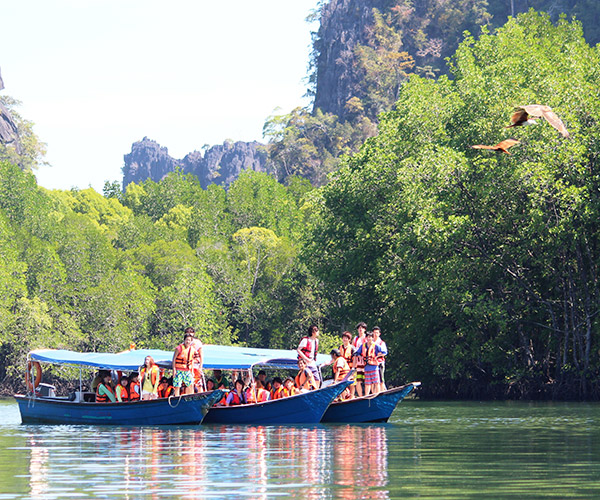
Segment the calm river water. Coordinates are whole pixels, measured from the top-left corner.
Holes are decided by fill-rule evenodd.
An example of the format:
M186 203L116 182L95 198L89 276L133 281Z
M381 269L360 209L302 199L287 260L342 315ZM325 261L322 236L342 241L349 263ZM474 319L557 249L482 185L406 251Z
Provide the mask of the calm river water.
M16 404L7 399L0 402L0 499L129 498L232 498L383 499L394 498L447 499L600 498L600 404L488 402L484 403L404 401L396 410L389 424L264 427L217 426L162 428L47 426L22 425Z

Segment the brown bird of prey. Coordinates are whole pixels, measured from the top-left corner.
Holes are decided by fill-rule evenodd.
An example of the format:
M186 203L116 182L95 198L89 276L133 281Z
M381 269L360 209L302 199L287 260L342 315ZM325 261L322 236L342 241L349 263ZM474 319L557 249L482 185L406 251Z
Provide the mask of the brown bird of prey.
M507 139L502 141L495 145L472 145L471 147L475 149L485 149L492 150L498 152L502 152L510 155L508 149L513 146L520 143L520 141L513 139Z
M569 137L569 133L561 120L552 110L549 106L536 104L534 105L530 105L517 107L511 116L511 124L504 128L509 128L519 126L536 124L539 118L543 118L553 127L560 132L563 137Z

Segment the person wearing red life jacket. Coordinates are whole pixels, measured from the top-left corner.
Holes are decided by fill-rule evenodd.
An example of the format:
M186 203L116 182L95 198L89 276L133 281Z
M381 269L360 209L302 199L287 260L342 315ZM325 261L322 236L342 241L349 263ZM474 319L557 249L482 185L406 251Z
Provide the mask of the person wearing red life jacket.
M158 399L158 388L160 381L160 372L159 367L155 364L154 359L150 356L146 356L143 367L141 367L140 374L142 390L141 395L142 400Z
M96 402L99 403L116 402L116 398L113 390L111 380L111 376L110 372L106 371L101 374L101 381L98 385L96 391Z
M358 334L353 340L352 344L355 350L352 367L356 370L355 387L358 397L362 397L363 393L363 386L365 378L365 362L364 357L359 354L362 346L366 341L366 323L360 321L356 326Z
M197 357L197 352L193 345L194 335L189 332L184 334L184 341L175 349L172 362L174 395L176 397L180 395L181 387L185 386L184 394L192 394L194 391L194 382L193 367L194 361Z
M231 406L245 404L244 385L243 381L241 379L237 379L234 384L234 389L231 390L227 396L225 403L226 406Z
M115 390L115 394L116 400L120 402L124 402L129 401L128 390L128 386L129 380L125 375L120 378L120 383L116 386Z
M319 387L322 381L321 374L316 362L319 345L318 339L320 334L318 327L315 325L311 325L308 329L308 335L302 338L297 349L298 355L298 359L304 361L307 367L312 373L314 378L317 383L317 388Z

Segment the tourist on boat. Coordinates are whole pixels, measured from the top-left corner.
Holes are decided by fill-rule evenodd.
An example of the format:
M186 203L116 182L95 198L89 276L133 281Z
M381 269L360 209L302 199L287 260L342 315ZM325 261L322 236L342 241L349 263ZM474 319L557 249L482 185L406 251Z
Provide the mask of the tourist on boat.
M96 403L116 402L116 398L112 387L111 376L110 371L103 371L100 373L101 381L97 386L96 393Z
M359 398L363 395L363 385L365 378L364 370L365 368L365 362L364 357L359 354L362 346L366 341L366 331L367 325L363 322L359 322L356 327L358 334L353 340L352 344L355 349L355 354L353 360L352 367L356 370L355 385L356 392Z
M330 353L332 360L332 366L334 377L334 383L342 381L350 371L351 369L346 360L341 354L338 349L333 349Z
M96 374L91 383L91 391L96 392L98 385L102 382L103 376L103 370L99 370Z
M231 406L245 404L244 383L241 379L237 379L234 384L234 389L229 392L225 401L225 406Z
M195 329L191 327L187 327L183 333L189 333L193 335L192 347L197 351L194 357L193 370L194 375L195 387L198 392L202 392L206 390L205 383L205 378L203 372L203 350L202 352L203 345L200 339L196 337Z
M139 374L136 372L134 372L129 375L129 387L128 385L129 393L129 401L136 401L140 399L141 394L139 380Z
M257 380L260 381L264 389L268 391L270 391L272 386L271 385L266 379L266 373L263 369L258 372Z
M158 399L158 386L160 382L160 372L159 367L155 364L154 359L150 356L146 356L143 366L140 371L140 375L142 382L142 390L141 392L142 400Z
M299 359L298 362L299 371L295 378L295 385L298 390L302 392L305 392L319 388L318 382L316 380L311 369L307 365L304 359Z
M347 363L350 368L354 365L354 357L355 349L352 343L352 334L348 331L344 331L342 335L342 344L339 348L340 353ZM349 385L349 392L352 397L354 396L356 389L356 381L354 381L350 387Z
M197 350L193 347L194 335L190 332L184 333L184 341L175 349L172 362L174 395L175 397L179 396L182 386L185 386L184 394L192 394L194 391L194 382L193 367L194 361L197 357Z
M284 394L284 389L282 381L283 380L279 377L274 377L272 387L270 392L271 398L272 400L279 399L286 396Z
M388 353L387 345L381 338L381 331L380 327L376 326L372 329L374 336L374 340L375 344L379 346L382 350L383 354L377 357L379 371L380 377L380 381L379 392L382 392L386 390L384 374L385 374L385 358Z
M115 396L117 401L121 402L125 402L129 400L128 391L128 386L129 382L128 377L122 376L118 384L115 389Z
M295 395L299 393L298 389L294 386L294 381L291 377L287 377L289 378L286 378L283 384L284 385L283 396L283 397L287 397Z
M321 382L321 374L316 362L319 347L318 338L320 333L318 327L315 325L311 325L308 329L308 335L302 338L297 350L299 359L303 360L308 368L312 373L315 380L318 384L318 388Z
M158 387L158 392L159 398L165 398L170 396L173 390L172 384L171 384L170 380L166 377L162 377L160 380Z
M223 375L222 370L218 369L214 369L213 372L213 376L216 388L220 388L221 384L224 387L229 388L229 383L226 377Z
M206 380L206 390L208 391L212 391L216 389L216 385L214 380L210 378Z
M374 343L374 336L373 332L368 332L366 336L366 342L362 344L359 354L365 359L365 367L364 371L365 379L365 397L371 393L375 394L379 392L380 381L377 357L382 355L383 352L381 348Z
M265 390L260 382L253 380L251 380L247 388L244 393L245 397L245 401L247 404L254 403L259 403L268 401L270 398L270 393L266 390Z

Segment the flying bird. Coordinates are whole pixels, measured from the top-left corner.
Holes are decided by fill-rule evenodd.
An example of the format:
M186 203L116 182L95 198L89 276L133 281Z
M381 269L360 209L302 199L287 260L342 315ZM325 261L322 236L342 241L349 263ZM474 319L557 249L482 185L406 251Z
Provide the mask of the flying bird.
M502 152L510 155L508 149L513 146L520 143L520 141L513 139L507 139L502 141L495 145L472 145L471 147L475 149L485 149L492 150L498 152Z
M552 110L549 106L536 104L534 105L530 105L517 107L511 116L511 124L504 128L509 128L519 126L536 124L539 118L543 118L553 127L560 132L563 137L568 138L569 134L564 124L561 120Z

